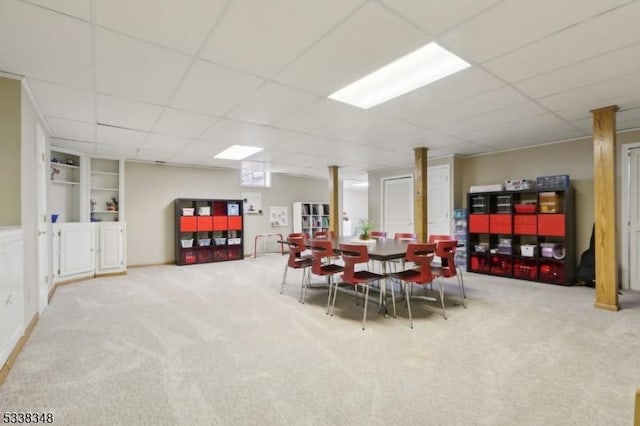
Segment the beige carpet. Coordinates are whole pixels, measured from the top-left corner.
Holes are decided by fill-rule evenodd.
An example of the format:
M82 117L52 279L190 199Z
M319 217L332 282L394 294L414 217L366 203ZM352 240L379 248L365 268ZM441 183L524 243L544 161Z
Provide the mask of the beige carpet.
M381 317L371 304L366 331L360 330L361 309L349 294L339 294L334 318L325 315L326 292L322 290L310 291L307 304L298 304L299 287L289 287L280 296L279 285L285 258L274 254L251 260L181 267L167 266L130 269L128 276L98 279L59 288L0 392L0 411L54 412L56 425L185 425L202 424L229 425L632 425L634 396L640 382L640 293L625 292L621 299L624 309L617 314L593 309L593 290L582 287L564 287L466 274L468 309L453 304L457 289L450 285L449 320L444 320L434 304L414 303L414 330L409 329L406 309L399 303L397 319ZM289 273L289 282L299 282L299 270Z

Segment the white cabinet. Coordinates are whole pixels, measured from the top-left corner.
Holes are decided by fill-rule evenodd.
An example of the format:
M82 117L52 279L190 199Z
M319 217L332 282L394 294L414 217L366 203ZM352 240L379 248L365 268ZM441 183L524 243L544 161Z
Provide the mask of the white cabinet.
M329 231L329 204L316 202L293 202L293 232L303 232L313 237L316 231Z
M24 263L23 233L21 229L0 229L0 368L4 365L9 355L18 342L24 331Z
M65 224L52 224L52 247L54 271L55 280L74 278L79 278L93 275L95 267L95 226L90 223L65 223Z
M121 272L126 269L125 242L125 223L100 223L96 225L97 238L96 265L96 275L106 273Z
M48 211L54 222L54 217L57 222L77 222L81 220L81 206L82 200L81 175L81 156L62 151L52 149L50 153L49 180L50 184L48 192Z
M126 225L122 222L103 222L101 223L65 223L52 225L52 247L54 271L54 281L64 281L79 278L88 278L96 275L126 271L126 265L125 235Z

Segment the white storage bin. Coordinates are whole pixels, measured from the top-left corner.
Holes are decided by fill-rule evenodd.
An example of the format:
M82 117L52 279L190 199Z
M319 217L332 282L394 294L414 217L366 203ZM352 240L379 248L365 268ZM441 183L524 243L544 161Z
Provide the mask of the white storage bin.
M535 251L536 245L521 245L521 255L523 256L530 257L534 257L535 255Z
M192 248L193 246L194 239L181 239L181 244L182 248Z
M226 238L214 238L214 244L217 245L225 245L226 243Z
M207 239L198 239L198 246L201 247L206 247L211 245L211 239L209 238L205 238Z
M182 208L182 216L193 216L194 214L195 209L193 208Z
M201 216L210 216L211 214L211 207L209 206L198 207L198 215Z
M229 238L229 240L228 244L231 245L240 245L241 243L241 238Z
M238 216L239 214L239 204L231 203L227 205L228 212L228 216Z

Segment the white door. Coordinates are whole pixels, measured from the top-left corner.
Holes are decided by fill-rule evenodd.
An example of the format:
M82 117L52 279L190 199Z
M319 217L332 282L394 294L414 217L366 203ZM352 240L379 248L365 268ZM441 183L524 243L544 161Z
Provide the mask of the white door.
M387 232L387 236L391 238L398 232L414 232L413 215L413 179L411 176L383 179L383 230Z
M80 223L76 224L64 224L64 228L61 229L59 240L60 246L60 257L59 274L61 278L76 275L85 275L93 273L95 265L95 251L94 228L92 224Z
M41 315L48 303L48 296L50 289L50 283L54 282L48 277L50 276L48 234L46 200L47 176L46 143L45 136L40 126L36 124L36 147L37 153L36 160L37 162L36 167L37 179L36 183L37 189L37 253L38 259L37 274L39 297L39 311Z
M427 226L428 235L451 235L451 198L450 175L450 166L447 164L438 166L428 167L428 228Z
M99 224L97 227L98 249L97 258L97 273L101 272L120 271L124 270L124 230L122 225L118 224Z
M640 290L640 193L640 148L636 148L629 151L629 183L628 187L629 193L629 245L630 289L635 290Z

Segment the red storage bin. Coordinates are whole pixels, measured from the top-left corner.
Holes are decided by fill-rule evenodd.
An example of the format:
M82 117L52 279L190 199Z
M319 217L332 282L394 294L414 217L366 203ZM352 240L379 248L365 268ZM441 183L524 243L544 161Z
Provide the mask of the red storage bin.
M521 235L537 235L537 215L515 215L513 219L514 227L514 234Z
M181 217L180 218L180 232L193 232L197 231L197 218L194 216L183 216Z
M536 280L537 274L537 267L535 261L530 261L518 259L514 261L513 270L513 276L516 278L531 280Z
M489 215L485 214L469 214L469 233L489 233Z
M496 234L512 234L512 214L490 214L489 221L489 233Z
M471 255L470 260L470 271L475 272L488 273L490 270L489 258L486 256Z
M211 262L212 262L213 259L212 250L211 248L200 248L198 249L197 250L197 259L198 263Z
M541 281L557 284L565 284L565 268L564 264L560 263L552 262L540 262L538 269L538 279Z
M539 214L538 217L538 234L545 236L565 236L565 214Z
M224 231L228 229L228 217L226 216L214 216L212 222L214 231Z
M490 272L493 274L503 276L507 276L511 275L512 271L512 260L510 257L502 256L491 256Z
M197 219L197 230L200 231L212 231L213 229L212 218L209 216L198 216Z
M180 254L182 262L180 263L185 264L192 264L196 263L197 259L197 254L195 249L183 249Z
M242 230L242 217L240 216L230 216L228 219L228 229L231 230Z
M241 259L243 258L243 254L241 248L241 246L236 246L232 247L228 247L228 260L232 260Z
M228 259L227 254L227 248L225 247L215 247L213 250L213 260L214 262L219 261L225 261Z

